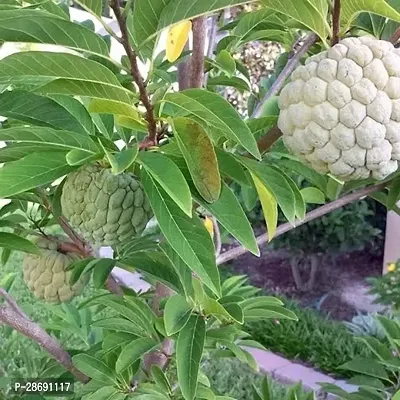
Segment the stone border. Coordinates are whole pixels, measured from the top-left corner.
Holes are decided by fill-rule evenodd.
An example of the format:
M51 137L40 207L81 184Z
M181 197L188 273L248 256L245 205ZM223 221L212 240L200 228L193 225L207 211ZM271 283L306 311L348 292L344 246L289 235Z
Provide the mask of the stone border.
M357 386L347 384L347 382L343 380L337 380L313 369L296 363L268 351L264 350L246 347L247 351L252 354L259 366L261 372L268 374L277 381L286 384L295 384L301 381L305 390L308 391L313 391L318 394L324 394L319 383L327 383L334 384L349 392L353 392L358 390ZM334 395L325 395L325 399L331 400L338 399L338 397Z

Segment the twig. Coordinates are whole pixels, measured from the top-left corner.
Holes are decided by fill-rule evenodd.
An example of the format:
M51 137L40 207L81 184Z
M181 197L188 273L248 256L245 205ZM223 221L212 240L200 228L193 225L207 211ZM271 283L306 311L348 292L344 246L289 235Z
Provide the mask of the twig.
M334 0L333 10L332 15L332 33L331 44L332 46L338 43L340 39L340 21L341 5L341 1L339 0Z
M393 45L397 44L397 43L400 39L400 26L399 26L390 38L389 40Z
M68 371L69 371L80 381L84 383L88 382L90 379L73 365L70 355L64 350L56 339L51 336L38 325L32 321L24 317L12 307L2 306L0 309L0 322L8 325L20 333L36 342L45 350Z
M29 318L22 310L18 305L14 299L5 289L1 288L0 289L0 296L4 297L5 300L12 309L23 318L30 320L29 319Z
M193 50L190 63L190 87L195 88L202 88L204 81L204 68L205 50L205 46L207 31L207 21L206 17L202 16L193 20L192 30L193 34Z
M102 18L102 17L96 14L89 8L83 3L79 0L74 0L74 3L78 4L80 7L88 13L92 15L103 27L108 34L112 37L119 42L121 42L121 40L116 34Z
M252 118L258 118L262 116L262 112L264 104L267 101L272 97L278 94L284 85L286 80L291 74L297 66L300 60L317 41L319 37L315 34L311 32L305 39L302 45L292 58L290 58L285 67L267 93L258 105L252 115Z
M286 223L279 226L274 237L277 237L296 228L296 227L300 226L325 215L348 204L358 200L374 192L384 188L388 183L382 183L367 187L345 196L339 199L324 205L307 213L304 219L297 222L295 226L289 223ZM220 255L217 260L217 264L220 265L236 258L248 252L246 248L238 246ZM260 245L267 243L269 239L268 234L264 234L257 237L257 244Z
M142 77L138 66L137 57L129 42L129 35L125 18L121 11L119 0L112 0L110 4L120 28L121 34L121 43L123 46L130 62L131 68L131 74L139 90L140 99L146 110L146 119L148 123L148 138L147 143L152 146L157 145L157 127L152 105L149 96L148 96L146 84Z

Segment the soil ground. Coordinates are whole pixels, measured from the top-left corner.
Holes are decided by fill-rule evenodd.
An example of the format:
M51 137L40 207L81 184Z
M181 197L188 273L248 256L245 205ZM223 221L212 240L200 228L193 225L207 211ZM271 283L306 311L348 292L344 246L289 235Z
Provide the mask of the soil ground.
M313 307L337 320L349 320L357 314L357 310L342 299L341 293L345 287L348 291L352 286L365 286L365 278L373 276L379 276L382 272L382 266L383 258L382 254L372 254L365 250L356 251L338 256L334 265L321 258L313 291L301 292L297 291L291 271L288 254L282 251L264 251L260 259L248 253L237 259L229 264L229 268L237 274L246 274L253 285L274 293L283 294L288 297L297 299L304 306Z

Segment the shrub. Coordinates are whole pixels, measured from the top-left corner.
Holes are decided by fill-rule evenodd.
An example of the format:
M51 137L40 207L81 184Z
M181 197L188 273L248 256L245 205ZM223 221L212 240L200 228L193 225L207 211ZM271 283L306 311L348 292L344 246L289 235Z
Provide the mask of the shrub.
M290 359L295 359L312 365L327 373L343 376L349 375L346 371L339 369L340 365L358 356L367 357L371 354L367 348L357 341L342 323L336 322L323 317L315 311L299 307L294 301L290 301L286 306L298 315L299 321L267 321L253 322L246 325L246 330L258 341L271 351L277 352Z

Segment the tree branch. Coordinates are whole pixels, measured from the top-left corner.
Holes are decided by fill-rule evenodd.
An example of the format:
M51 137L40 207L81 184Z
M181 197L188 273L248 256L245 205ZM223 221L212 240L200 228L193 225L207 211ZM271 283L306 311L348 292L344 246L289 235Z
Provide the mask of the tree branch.
M4 289L2 288L0 288L0 296L4 297L5 301L8 303L9 307L23 318L28 320L29 318L22 310L18 305L11 295Z
M10 326L17 331L28 338L36 342L46 351L67 370L73 374L78 380L84 383L88 382L89 378L75 367L69 354L64 350L56 339L51 336L38 325L32 321L26 318L21 315L22 311L17 312L14 307L1 306L0 309L0 322L1 322Z
M207 21L206 17L202 16L193 20L192 30L193 34L193 50L190 63L190 87L195 88L199 88L203 87L204 77L205 44L206 43L207 27Z
M400 26L399 26L390 38L389 40L393 45L397 44L397 43L400 39Z
M280 129L276 126L272 128L260 139L259 139L257 143L260 153L263 154L269 150L273 145L282 135L282 133Z
M324 205L307 213L304 219L300 221L297 221L295 226L288 223L283 224L278 227L274 237L277 237L298 227L323 216L348 204L358 200L376 191L383 189L387 184L387 182L367 187L345 196L339 199ZM248 252L248 250L242 246L238 246L220 255L217 260L217 265L221 265L242 255ZM257 237L257 244L260 245L267 243L269 240L268 234L264 234Z
M152 105L149 96L148 96L146 84L142 77L138 66L137 57L129 42L129 35L125 18L121 11L119 0L112 0L110 4L120 28L121 34L121 43L123 46L130 62L131 68L131 74L139 89L140 99L146 110L146 119L148 123L148 130L147 147L157 145L157 127Z
M340 21L341 5L341 1L339 0L334 0L334 3L332 15L332 33L331 44L332 46L338 43L340 39Z
M190 85L189 78L189 69L190 61L191 57L186 57L186 60L178 64L178 81L179 91L182 91L188 89ZM188 51L189 49L189 45L187 41L183 50L184 51Z
M289 59L285 67L277 78L272 86L264 97L260 102L254 111L251 117L254 118L259 118L262 116L262 112L264 104L267 101L272 97L278 94L284 85L286 80L291 74L297 66L302 57L306 54L311 47L318 41L318 37L315 33L310 33L305 39L302 45L294 55L294 56Z

